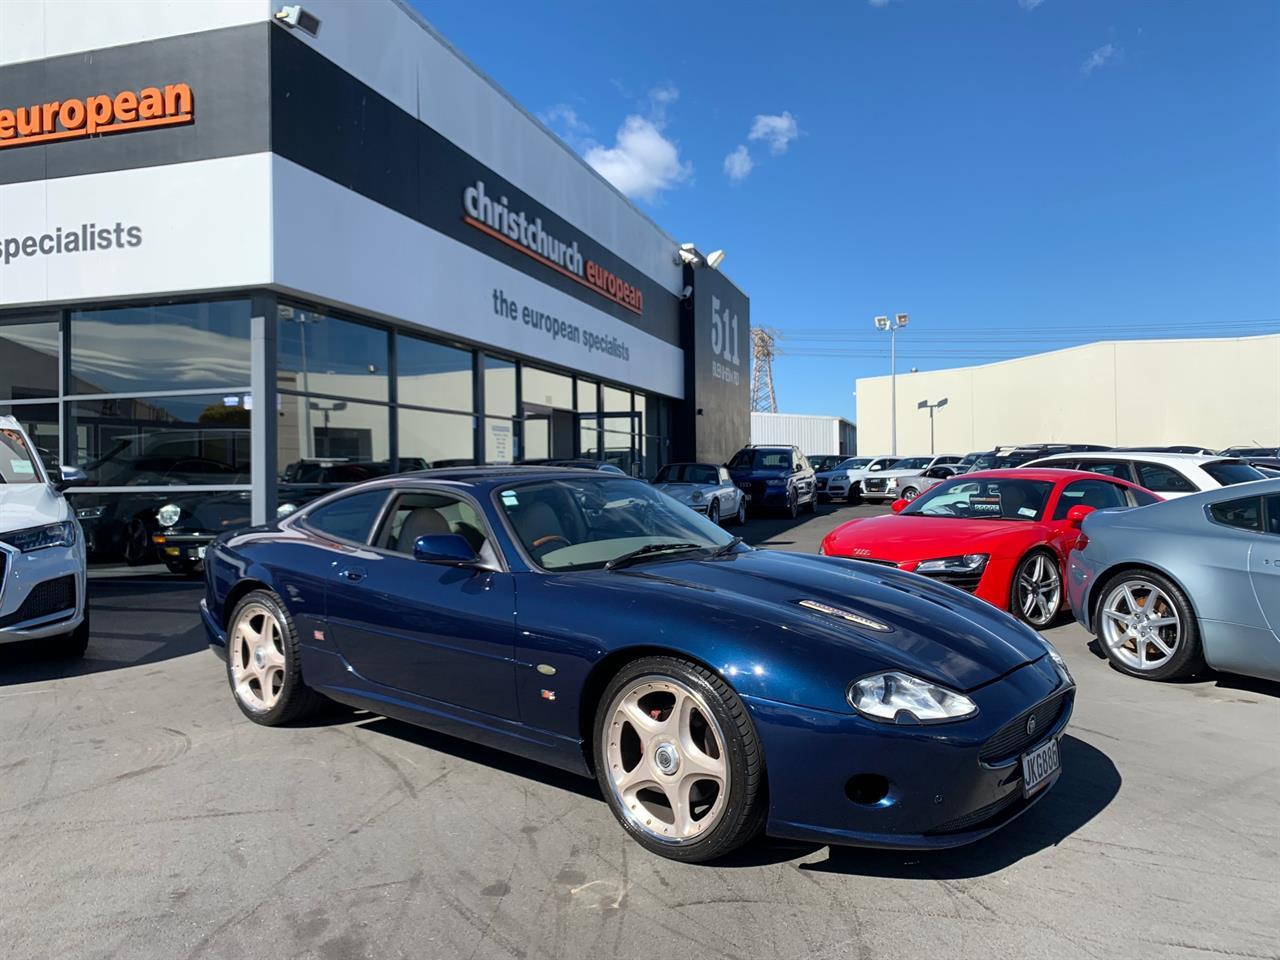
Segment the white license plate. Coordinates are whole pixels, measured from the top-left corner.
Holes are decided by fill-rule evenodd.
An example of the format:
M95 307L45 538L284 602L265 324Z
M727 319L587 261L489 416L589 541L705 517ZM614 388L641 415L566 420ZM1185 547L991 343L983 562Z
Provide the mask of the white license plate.
M198 559L202 560L206 557L207 546L199 546L197 549L197 555Z
M1022 755L1023 788L1024 796L1029 796L1038 790L1054 774L1060 769L1059 749L1057 738L1046 742L1034 750Z

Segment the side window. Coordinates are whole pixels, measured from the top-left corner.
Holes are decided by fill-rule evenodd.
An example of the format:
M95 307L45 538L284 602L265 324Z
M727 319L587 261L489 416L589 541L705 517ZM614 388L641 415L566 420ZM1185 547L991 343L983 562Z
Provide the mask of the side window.
M330 502L308 512L303 519L305 525L319 532L345 540L368 544L373 526L382 507L386 501L388 494L386 488L351 494Z
M1143 462L1136 463L1138 473L1138 484L1153 492L1195 492L1196 488L1192 483L1174 469L1159 464Z
M1210 517L1216 522L1227 526L1254 531L1261 531L1262 500L1259 496L1242 499L1216 503L1209 506Z
M1053 520L1064 520L1072 506L1085 505L1100 509L1129 506L1123 487L1103 480L1078 480L1069 484L1063 489L1053 515Z
M1146 490L1135 487L1126 489L1128 494L1135 506L1144 506L1154 504L1162 500Z
M728 485L732 483L732 481L727 469L723 467L720 467L718 472L719 476L719 483L723 485Z
M447 494L422 491L401 494L388 512L376 540L376 546L412 557L415 541L422 536L455 534L463 537L479 555L486 545L485 527L476 510L469 502Z
M1280 494L1266 497L1266 507L1267 523L1266 532L1273 535L1280 535Z
M1080 462L1078 469L1106 476L1110 476L1131 482L1135 482L1129 464L1121 461L1093 461L1085 460Z

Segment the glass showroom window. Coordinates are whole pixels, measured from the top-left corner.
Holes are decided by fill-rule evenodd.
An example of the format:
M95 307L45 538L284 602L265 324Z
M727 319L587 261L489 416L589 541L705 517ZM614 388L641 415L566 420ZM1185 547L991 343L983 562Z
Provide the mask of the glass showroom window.
M23 403L21 404L0 404L0 416L13 416L30 436L45 467L52 479L58 479L60 426L58 403Z
M517 412L516 366L514 362L485 354L483 361L484 393L484 410L485 414L483 454L485 463L496 464L512 463L519 458L517 437L514 418Z
M386 330L282 304L278 312L277 335L277 384L279 390L371 401L387 401L389 397L389 335Z
M6 323L0 326L0 401L45 398L57 398L59 390L60 337L59 323L55 318L41 319L35 322Z
M521 391L523 423L522 460L554 459L573 458L575 444L574 385L572 377L524 364L521 369Z
M381 475L390 471L390 408L386 405L311 395L281 394L279 398L277 425L277 465L287 482L340 483L358 474ZM318 467L337 467L345 464L350 468L345 471L331 471L334 476L321 476Z
M475 420L473 416L401 407L398 411L398 435L399 467L401 471L417 470L439 467L472 465L475 461Z
M250 305L247 299L215 302L185 303L75 311L70 313L69 336L71 382L69 394L125 394L248 387L250 382Z
M473 352L402 333L396 336L397 403L404 405L468 412L474 411Z

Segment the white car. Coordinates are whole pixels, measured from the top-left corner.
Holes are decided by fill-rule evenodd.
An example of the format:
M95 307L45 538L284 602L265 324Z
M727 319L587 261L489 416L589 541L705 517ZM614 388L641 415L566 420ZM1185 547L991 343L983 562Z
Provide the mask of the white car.
M865 479L861 484L861 497L866 500L885 501L898 499L900 481L910 478L916 478L934 466L959 464L963 458L957 455L936 455L900 458L896 459Z
M875 457L854 457L843 460L832 469L815 473L815 489L819 499L852 499L860 494L860 482L873 472L882 470L898 458L890 456L879 456Z
M59 486L47 474L34 445L14 417L0 417L0 644L23 641L42 641L59 655L82 656L88 643L89 623L85 601L86 579L86 556L81 529Z
M714 523L730 518L740 525L746 521L746 494L733 483L726 467L711 464L689 463L673 463L662 467L652 485L663 493L705 515Z
M1019 465L1026 468L1039 467L1075 469L1116 477L1141 486L1168 500L1236 484L1265 479L1262 472L1240 459L1212 455L1127 451L1091 451L1055 454Z

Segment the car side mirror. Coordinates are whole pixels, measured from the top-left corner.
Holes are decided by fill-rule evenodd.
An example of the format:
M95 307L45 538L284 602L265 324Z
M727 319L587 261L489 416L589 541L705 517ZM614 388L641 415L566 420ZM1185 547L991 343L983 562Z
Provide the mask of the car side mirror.
M60 492L74 486L83 486L89 484L89 479L86 473L78 467L64 465L60 467L60 479L54 482L54 487Z
M1083 504L1077 504L1068 509L1067 519L1070 524L1074 526L1080 526L1084 519L1091 513L1095 511L1095 507Z
M891 506L891 510L895 513L901 513L910 503L910 501L901 498L894 501Z
M469 542L457 533L419 536L414 544L413 556L416 561L453 566L468 566L477 564L479 559Z

